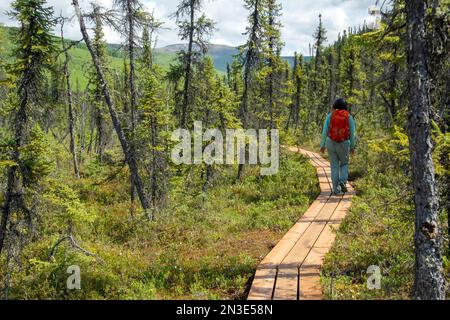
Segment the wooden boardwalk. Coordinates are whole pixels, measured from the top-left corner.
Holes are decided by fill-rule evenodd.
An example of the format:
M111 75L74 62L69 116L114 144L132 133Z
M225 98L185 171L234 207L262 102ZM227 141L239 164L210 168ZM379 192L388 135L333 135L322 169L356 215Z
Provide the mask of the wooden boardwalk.
M354 193L353 188L348 185L348 192L342 196L331 196L331 173L329 163L318 154L294 147L289 147L288 150L300 153L308 157L317 170L321 193L304 214L284 236L262 261L257 268L253 282L248 296L248 300L313 300L322 299L322 292L320 282L320 269L325 255L330 248L335 238L335 232L351 206L351 199Z

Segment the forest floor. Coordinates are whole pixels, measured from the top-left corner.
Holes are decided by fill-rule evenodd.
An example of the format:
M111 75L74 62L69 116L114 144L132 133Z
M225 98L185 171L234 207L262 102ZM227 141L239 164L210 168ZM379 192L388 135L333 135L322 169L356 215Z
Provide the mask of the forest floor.
M106 154L102 165L94 157L84 160L81 179L68 178L70 154L61 144L48 137L49 152L46 156L54 161L56 170L41 184L45 191L40 202L36 204L38 211L45 215L39 240L25 246L20 266L12 269L14 281L10 285L9 298L29 299L245 299L257 265L309 206L320 192L315 170L307 158L300 155L281 153L280 172L273 176L259 176L259 167L247 167L242 182L235 183L235 167L215 177L207 193L201 192L203 182L197 167L187 181L180 172L173 174L172 188L166 210L156 213L154 221L150 221L137 210L131 213L129 195L129 176L119 152ZM413 278L414 252L413 241L414 219L413 205L408 173L398 168L407 168L403 142L376 136L367 136L360 141L356 155L350 161L350 179L356 191L350 211L341 225L335 242L325 258L321 279L325 299L406 299L410 297ZM72 225L73 236L82 247L98 255L102 260L88 256L64 242L58 246L53 258L49 258L50 251L67 230L68 223ZM66 290L67 268L72 265L79 265L81 272L81 290ZM381 271L381 290L371 290L366 287L367 269L371 265L379 266ZM300 145L317 152L317 141ZM4 254L0 260L0 270L7 270ZM440 212L441 224L446 227L446 212ZM444 257L444 265L448 279L450 265ZM5 272L1 272L0 281L4 280ZM295 145L292 140L284 144Z
M262 259L309 206L320 192L314 168L304 156L283 153L279 173L273 176L259 176L259 167L247 167L243 181L234 183L235 169L217 177L207 194L201 192L202 181L198 172L194 172L188 184L178 177L172 182L174 186L167 209L156 214L155 221L150 221L137 212L131 213L128 195L128 175L121 162L112 155L107 166L99 164L95 159L88 161L83 169L83 178L70 180L55 173L50 181L43 206L48 217L41 240L25 247L22 269L13 271L17 274L9 292L10 298L40 299L245 299L256 267ZM49 258L49 252L58 240L55 234L64 233L66 220L72 219L74 237L82 247L98 255L102 260L86 255L70 246L65 242L58 246L54 258ZM81 290L66 290L67 267L71 265L79 265L81 272Z

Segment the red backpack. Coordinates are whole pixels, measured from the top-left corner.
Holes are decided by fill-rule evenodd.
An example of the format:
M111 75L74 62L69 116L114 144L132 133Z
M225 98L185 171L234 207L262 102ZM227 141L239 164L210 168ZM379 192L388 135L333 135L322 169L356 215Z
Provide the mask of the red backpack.
M350 138L349 127L349 112L346 110L336 110L332 112L330 122L330 126L329 130L328 135L330 139L336 142L342 142Z

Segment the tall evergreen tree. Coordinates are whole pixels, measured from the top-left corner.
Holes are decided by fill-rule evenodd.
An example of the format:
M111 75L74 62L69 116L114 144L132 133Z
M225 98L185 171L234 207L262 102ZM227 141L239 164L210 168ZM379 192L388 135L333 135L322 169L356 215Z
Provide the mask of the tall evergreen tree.
M16 0L12 5L13 10L10 14L19 22L20 26L14 38L15 44L14 54L15 60L9 67L9 74L14 75L17 99L17 106L14 111L12 123L13 137L11 148L11 160L14 164L7 169L7 181L0 225L0 253L2 252L7 234L11 214L15 214L15 219L28 221L28 228L32 226L33 213L26 200L27 188L31 188L39 177L38 159L36 159L34 168L32 163L27 162L23 154L25 147L32 142L32 134L31 129L33 125L30 121L30 116L39 105L39 95L41 91L44 70L48 69L52 63L52 57L55 50L51 32L55 22L52 8L45 6L46 0Z
M240 99L242 96L243 79L242 78L242 64L235 58L232 63L230 73L230 81L229 85L231 90L232 90L236 97L236 99Z
M90 141L88 149L89 153L91 151L94 140L94 127L96 128L95 143L96 150L100 163L103 159L103 155L108 135L107 130L107 125L105 119L105 114L103 98L103 90L101 81L98 76L95 66L91 66L89 71L90 75L89 83L90 101L92 108L91 116L93 121L90 123L95 125L91 127ZM106 71L105 75L109 78L109 71L107 55L107 45L104 37L102 13L102 9L98 4L92 3L92 13L88 16L94 23L93 39L92 44L101 66Z
M237 127L237 120L235 119L236 105L236 100L234 94L217 74L211 57L205 57L199 64L193 79L193 85L196 92L196 98L193 111L195 115L195 119L201 120L205 128L219 128L224 136L226 128ZM210 185L215 166L214 163L207 163L201 166L201 175L204 179L202 190L205 193ZM201 147L203 152L206 146Z
M264 12L265 8L264 4L264 0L244 0L244 8L250 12L248 18L248 24L244 33L247 37L247 40L245 44L239 47L239 55L243 70L243 85L242 96L238 115L244 128L246 128L249 124L250 119L254 117L248 110L251 93L255 76L255 72L261 61L263 36L264 16ZM240 179L244 168L244 164L239 164L238 168L237 179Z
M4 49L6 42L6 34L5 30L1 24L0 25L0 61L6 61L6 53ZM0 95L5 97L7 93L6 86L3 82L6 76L5 69L4 71L4 66L1 62L0 65ZM3 116L0 115L0 126L4 125L3 124ZM5 102L2 98L0 101L0 108L2 107Z
M327 40L326 35L326 31L323 25L322 20L322 16L323 15L319 14L319 24L315 32L314 37L315 41L314 46L315 51L314 60L314 67L315 77L319 73L319 69L322 64L324 60L322 54L323 48L326 41ZM317 84L313 81L313 89L317 89Z
M248 22L244 35L248 36L245 44L239 47L241 61L243 66L243 89L241 101L241 105L239 111L239 117L244 127L248 126L248 121L249 115L248 111L249 101L252 85L252 83L257 66L259 65L262 53L263 30L264 8L264 0L244 0L244 8L249 11Z
M310 71L309 79L310 83L308 88L309 90L309 97L308 101L310 105L309 114L313 115L316 123L320 123L324 115L324 109L328 105L327 84L327 79L328 75L325 57L324 56L324 46L326 39L326 31L323 25L321 13L319 16L319 24L313 36L315 40L314 45L315 54L313 60L313 65Z
M300 109L302 94L302 77L303 55L298 55L296 51L294 54L294 64L292 72L293 92L292 102L290 107L290 111L286 125L286 128L288 128L291 122L291 120L294 125L295 129L297 129L299 125L300 117Z
M136 131L136 138L139 139L141 147L136 149L139 160L143 165L148 176L146 181L149 191L149 199L151 206L151 212L147 213L150 219L154 219L155 212L165 206L168 189L168 169L169 163L168 152L169 134L168 130L172 124L170 110L166 108L166 99L164 87L162 84L162 75L158 68L147 69L146 67L151 61L143 61L144 68L141 73L142 77L142 96L139 101L138 110L141 115L141 119L138 123Z
M342 53L342 60L340 64L340 74L342 95L352 104L361 104L363 100L362 97L363 93L360 89L361 85L364 81L365 74L362 72L360 47L355 43L356 36L351 35L348 39Z
M267 128L276 128L276 121L282 109L281 105L283 102L281 92L281 84L284 70L281 58L281 51L284 44L281 42L281 28L282 26L280 21L281 13L281 5L275 0L267 0L265 14L268 16L264 20L263 27L264 33L263 50L265 66L265 70L263 70L266 86L262 92L263 100L267 99L267 103L263 113L268 113L268 117Z
M186 127L189 120L190 108L193 102L191 86L191 81L193 73L193 67L198 62L200 57L207 52L208 46L208 40L214 30L214 22L203 14L197 18L196 15L200 13L202 8L202 0L181 0L175 13L176 20L179 30L179 35L181 40L187 40L187 50L181 50L179 53L180 60L184 68L183 98L180 113L180 125L182 128Z

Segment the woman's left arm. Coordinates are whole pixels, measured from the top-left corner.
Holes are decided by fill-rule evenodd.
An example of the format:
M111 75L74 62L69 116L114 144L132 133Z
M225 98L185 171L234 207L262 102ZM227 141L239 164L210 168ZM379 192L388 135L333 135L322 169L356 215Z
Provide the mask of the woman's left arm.
M321 143L320 145L321 149L325 148L326 144L326 140L328 135L330 119L331 118L331 114L332 113L328 114L324 123L323 129L322 132Z
M350 141L350 146L351 150L354 150L356 146L356 127L355 122L353 116L350 115L349 120Z

